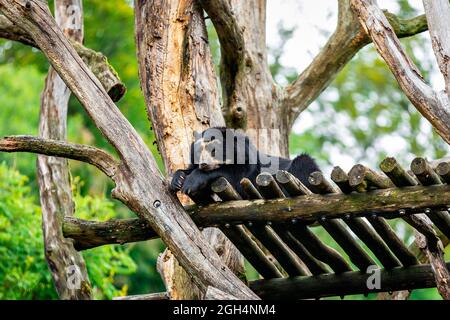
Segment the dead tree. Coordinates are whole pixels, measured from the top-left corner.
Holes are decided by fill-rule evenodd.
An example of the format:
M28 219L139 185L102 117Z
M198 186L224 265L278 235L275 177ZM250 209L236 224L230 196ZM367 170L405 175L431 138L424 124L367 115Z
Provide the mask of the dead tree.
M417 108L430 122L446 142L450 142L449 111L448 25L450 20L447 0L431 1L424 0L426 14L406 21L381 10L373 0L338 0L338 22L335 31L319 53L293 83L282 89L276 85L270 73L267 57L265 33L266 4L264 0L185 0L181 1L135 0L136 36L141 86L168 174L183 165L180 159L188 159L187 152L193 131L225 123L229 126L247 130L260 150L280 155L288 155L288 135L295 120L318 96L359 50L372 41L397 78L403 91ZM157 168L154 158L138 134L113 103L124 95L125 89L102 56L77 43L81 38L63 26L64 11L56 11L62 31L51 15L45 2L37 0L0 0L0 36L40 48L52 65L43 97L41 117L41 138L18 137L0 140L0 151L22 151L79 160L96 166L116 184L111 196L121 201L160 236L178 262L169 256L161 266L169 295L174 298L200 297L206 293L208 298L216 296L252 299L257 297L227 266L239 275L242 271L242 259L218 230L212 229L202 234L185 211L177 198L167 192L167 182ZM64 93L64 84L52 91L50 86L57 81L56 73L81 103L95 124L118 153L118 160L97 148L64 142L65 113L51 118L47 113L52 104L52 96ZM435 92L424 82L397 40L427 30L429 24L438 63L446 81L446 92ZM72 212L70 196L67 192L67 168L64 159L54 166L47 157L40 159L42 204L58 201L63 195L70 199L60 205L68 218ZM205 27L203 10L207 13L217 32L221 46L221 77L223 105L219 105L216 80L211 61ZM52 237L62 242L60 220L63 215L48 210L43 214L55 219L46 223L59 229ZM274 129L265 142L252 129ZM54 199L46 196L44 187L59 190ZM59 0L55 5L78 5L79 0ZM62 298L89 298L89 294L65 296L60 292ZM46 181L42 178L60 172L59 176ZM53 271L55 276L67 263L63 264ZM61 102L56 109L64 111L65 105ZM77 264L83 271L83 262L78 260ZM178 263L187 273L176 267ZM222 260L215 250L221 251ZM45 161L47 171L42 170ZM64 261L59 253L58 261Z

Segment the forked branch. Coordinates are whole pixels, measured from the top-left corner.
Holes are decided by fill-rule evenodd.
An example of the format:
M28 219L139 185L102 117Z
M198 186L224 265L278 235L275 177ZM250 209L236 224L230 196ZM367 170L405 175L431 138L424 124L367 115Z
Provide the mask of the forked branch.
M27 152L76 160L88 163L95 166L103 172L109 177L113 178L117 170L119 164L111 155L100 149L91 146L69 143L55 140L39 138L31 136L11 136L0 139L0 151L5 152Z
M336 29L319 53L313 60L309 66L302 72L294 82L285 88L285 95L282 107L285 108L288 119L288 124L291 126L300 113L308 107L327 87L342 69L354 56L358 51L371 42L371 40L360 26L357 19L353 13L350 6L350 0L339 0L338 13L338 21ZM408 37L426 31L428 28L425 15L421 15L410 19L402 19L393 14L386 11L385 13L386 17L391 24L398 37Z
M401 88L411 102L418 110L432 125L443 139L450 144L450 104L448 96L443 93L435 92L423 79L418 69L405 51L396 35L394 30L386 18L382 11L373 0L351 0L352 6L362 25L373 41L376 48L387 64L397 80Z

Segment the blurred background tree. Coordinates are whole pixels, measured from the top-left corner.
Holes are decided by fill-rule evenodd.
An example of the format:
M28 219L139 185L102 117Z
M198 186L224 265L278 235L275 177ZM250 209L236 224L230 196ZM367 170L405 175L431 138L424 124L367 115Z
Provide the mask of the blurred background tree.
M339 165L348 170L352 164L360 162L375 168L384 156L394 156L405 166L415 156L439 158L449 153L448 147L433 131L430 126L403 95L392 75L371 45L360 51L316 101L297 120L290 138L290 151L292 155L306 151L318 159L325 172L329 172L333 165ZM43 253L38 191L35 179L35 154L0 154L0 195L0 298L22 299L45 298L56 298ZM134 21L132 1L122 0L109 1L89 0L84 2L85 24L85 45L106 55L129 90L117 105L144 139L162 166L146 114L144 100L140 90L134 40ZM37 134L40 95L48 69L48 63L40 51L11 41L0 40L0 135ZM96 298L110 298L116 295L145 293L163 291L164 287L155 269L157 256L164 248L160 240L154 240L135 244L101 247L84 252L90 278L94 285ZM112 186L105 177L92 167L70 161L77 204L76 217L100 220L135 216L118 202L107 200ZM70 101L68 128L68 141L94 145L113 151L87 116L75 98ZM269 46L269 59L273 76L281 85L291 82L301 70L285 65L283 58L297 26L286 26L280 21L277 26L279 44ZM401 41L410 53L428 81L435 71L431 47L427 38L421 35ZM396 0L398 16L405 18L419 14L409 0ZM217 36L209 23L209 40L216 65L220 60L220 51ZM440 299L435 289L413 291L412 299ZM395 229L408 241L412 241L411 230L399 224ZM317 27L317 34L325 40L329 35L328 29ZM338 250L339 246L323 231L321 237ZM255 279L256 273L249 267L249 279ZM51 9L54 1L49 1ZM337 14L330 11L328 15Z

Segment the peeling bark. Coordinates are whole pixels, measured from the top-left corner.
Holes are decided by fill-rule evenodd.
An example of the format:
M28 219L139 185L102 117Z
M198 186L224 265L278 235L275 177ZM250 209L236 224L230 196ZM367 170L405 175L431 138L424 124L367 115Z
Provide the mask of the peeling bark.
M142 87L146 100L148 116L152 121L158 144L168 174L187 167L190 161L190 145L193 140L195 131L200 132L211 126L223 126L224 122L219 105L216 78L209 48L203 13L193 0L175 1L139 1L135 1L136 21L136 38ZM203 294L193 285L191 277L180 266L171 252L166 251L158 261L158 269L166 283L169 296L173 299L201 299ZM244 273L243 260L240 254L219 229L207 229L202 232L205 237L226 264L239 276ZM187 198L181 197L182 201L186 202Z
M418 69L410 58L406 53L392 27L381 10L373 0L351 0L353 9L357 15L361 24L372 39L376 48L385 61L394 75L404 93L416 108L431 124L436 130L439 135L448 143L450 143L450 100L447 94L434 91L423 79Z
M142 139L114 104L98 80L81 59L53 20L46 4L37 0L17 1L0 0L0 8L7 18L23 25L47 57L54 68L80 102L97 127L116 150L122 162L119 170L113 179L116 185L112 195L121 201L152 227L176 256L180 263L192 277L203 293L210 286L214 286L220 290L241 299L257 299L256 295L230 271L198 230L177 199L166 192L167 185L158 169L156 161Z
M39 155L37 161L37 175L39 187L42 213L42 221L45 251L45 256L52 275L54 284L60 299L91 299L91 288L84 259L76 250L69 239L64 238L62 231L63 219L73 215L75 209L72 194L68 163L67 159ZM39 135L46 139L65 140L67 129L67 113L70 91L54 69L50 67L46 80L46 84L41 96ZM78 0L55 0L55 16L56 22L67 36L78 42L83 42L83 29L82 2ZM71 283L70 276L75 278L75 283Z

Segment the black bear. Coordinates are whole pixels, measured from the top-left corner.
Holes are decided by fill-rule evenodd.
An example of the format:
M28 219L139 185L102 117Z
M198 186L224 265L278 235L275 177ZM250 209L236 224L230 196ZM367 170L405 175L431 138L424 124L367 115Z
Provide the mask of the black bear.
M246 197L241 188L240 181L245 177L255 183L256 177L262 172L270 172L274 175L277 170L286 170L298 178L306 187L311 187L308 181L309 176L312 172L321 171L313 158L306 154L299 155L294 160L267 155L258 151L247 136L236 130L223 127L213 127L202 132L192 144L190 152L191 164L187 169L178 170L174 173L170 187L170 190L175 192L180 190L186 194L193 194L210 187L211 183L219 177L225 177L241 196L245 199Z

